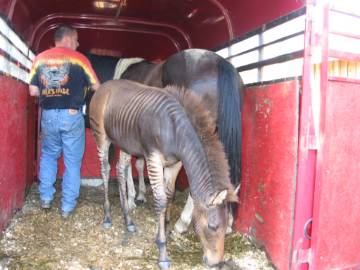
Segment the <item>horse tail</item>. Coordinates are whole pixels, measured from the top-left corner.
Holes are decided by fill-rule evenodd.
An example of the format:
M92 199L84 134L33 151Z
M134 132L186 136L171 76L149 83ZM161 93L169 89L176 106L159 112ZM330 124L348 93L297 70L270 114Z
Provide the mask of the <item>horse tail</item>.
M225 152L229 161L231 181L235 187L239 185L241 175L240 171L241 167L241 140L242 136L241 123L242 98L243 92L243 83L236 69L227 61L221 58L218 62L218 83L217 87L218 95L218 132L220 140L223 144Z

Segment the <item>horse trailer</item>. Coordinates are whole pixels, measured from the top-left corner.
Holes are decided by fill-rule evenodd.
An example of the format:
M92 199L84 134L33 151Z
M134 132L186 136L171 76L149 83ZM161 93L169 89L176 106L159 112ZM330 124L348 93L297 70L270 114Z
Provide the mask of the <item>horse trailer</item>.
M175 53L190 48L200 48L213 51L229 61L238 71L245 85L242 116L241 184L234 228L264 248L275 269L303 270L360 269L360 237L357 226L360 220L359 176L360 168L360 98L360 4L354 0L262 0L252 1L230 0L102 0L53 1L39 0L0 0L0 128L3 132L0 141L0 230L4 231L17 211L22 209L28 190L37 180L40 138L38 101L28 94L28 75L36 54L52 46L52 38L55 28L64 23L72 26L79 32L80 52L115 58L141 57L158 63ZM90 131L86 129L86 147L81 173L88 183L101 177L95 141ZM186 176L183 170L176 181L179 189L186 187ZM59 177L64 166L59 162Z

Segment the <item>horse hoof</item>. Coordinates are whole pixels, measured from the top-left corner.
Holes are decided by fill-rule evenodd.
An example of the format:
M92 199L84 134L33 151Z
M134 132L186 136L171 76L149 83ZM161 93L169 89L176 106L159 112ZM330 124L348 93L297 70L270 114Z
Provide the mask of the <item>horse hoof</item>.
M182 238L182 234L178 233L176 230L171 230L169 234L169 237L174 240L177 240Z
M133 224L129 224L131 225L127 225L127 228L128 232L134 233L135 231L136 233L136 226Z
M136 200L137 203L143 204L147 201L144 195L139 195Z
M103 222L102 226L104 229L108 229L112 227L112 223L110 219L105 219Z
M170 261L166 260L168 261L159 261L159 263L158 263L160 268L162 269L166 269L170 268L170 263L171 265Z
M136 202L138 204L144 204L146 201L147 200L141 199L137 199Z
M135 200L128 200L128 209L131 210L135 209L137 206L135 202L133 201Z
M225 234L227 235L232 233L233 231L232 227L228 226L226 230L226 233Z
M183 233L187 232L188 228L186 224L186 223L181 220L178 220L174 227L174 231L179 234L185 234Z

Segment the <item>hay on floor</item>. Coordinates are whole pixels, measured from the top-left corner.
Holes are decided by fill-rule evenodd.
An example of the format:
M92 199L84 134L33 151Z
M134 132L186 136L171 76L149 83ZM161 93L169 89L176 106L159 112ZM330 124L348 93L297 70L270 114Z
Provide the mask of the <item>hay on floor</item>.
M36 270L49 269L95 270L136 269L159 269L157 263L158 251L154 241L155 236L156 222L150 189L147 194L148 202L137 207L130 215L137 227L137 232L133 234L128 234L125 229L121 213L116 181L111 181L110 190L110 198L112 209L113 226L109 229L105 229L101 226L103 215L103 191L101 187L82 187L80 196L75 214L65 221L60 215L60 186L58 182L57 193L52 208L46 211L41 209L36 184L31 187L23 209L17 213L4 233L0 242L0 270L7 269L32 269ZM274 270L263 251L257 248L245 237L237 232L226 236L225 249L225 257L228 262L222 269L269 270ZM189 233L176 237L168 237L168 252L172 263L170 269L209 269L202 265L202 249L191 227ZM174 222L179 215L187 196L187 192L177 192L172 215Z

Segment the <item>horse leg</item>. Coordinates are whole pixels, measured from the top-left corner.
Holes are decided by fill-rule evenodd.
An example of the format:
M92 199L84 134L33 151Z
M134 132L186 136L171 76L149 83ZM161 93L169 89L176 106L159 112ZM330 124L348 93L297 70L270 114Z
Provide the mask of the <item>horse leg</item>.
M170 215L171 207L175 192L175 184L177 177L178 174L182 166L182 162L178 162L173 165L165 168L164 171L164 176L166 187L166 193L168 201L168 206L166 210L166 221L167 225L170 221Z
M155 209L158 216L158 229L156 239L156 243L158 247L159 251L159 265L161 269L166 269L170 267L170 261L168 260L166 246L165 221L165 214L167 206L167 198L165 188L164 178L163 173L163 167L161 154L153 152L148 156L146 158L148 173L151 186L154 195Z
M121 152L116 166L117 170L117 176L119 188L120 203L124 217L125 224L129 232L135 232L136 228L129 215L129 209L128 202L126 199L126 181L127 179L128 167L131 166L131 155L128 154L122 151Z
M234 212L230 204L229 209L229 217L227 231L226 229L226 234L228 234L232 233L233 229L232 229L234 221L234 214L233 214ZM241 184L240 184L236 187L235 192L237 194L237 196L240 190Z
M226 234L229 234L233 232L232 226L234 221L233 215L233 211L232 211L229 206L229 210L228 225L226 230Z
M194 207L193 199L192 198L190 194L189 194L184 208L182 212L180 217L176 223L174 227L175 232L181 234L187 231L188 227L191 222L192 218L192 214Z
M129 163L127 165L126 163L127 172L126 170L127 175L126 173L127 193L127 197L129 210L136 209L135 198L136 193L134 183L132 174L131 159L126 161Z
M108 193L108 185L110 173L110 166L108 156L109 151L110 143L109 141L104 139L99 143L98 144L98 153L101 164L101 174L103 179L104 191L104 212L103 227L106 228L110 228L112 224L111 217L110 205Z
M139 186L138 195L136 200L142 203L145 203L146 201L146 196L145 198L146 190L146 189L144 177L144 159L140 158L137 158L136 161L135 165L138 173L138 178Z

